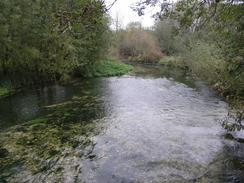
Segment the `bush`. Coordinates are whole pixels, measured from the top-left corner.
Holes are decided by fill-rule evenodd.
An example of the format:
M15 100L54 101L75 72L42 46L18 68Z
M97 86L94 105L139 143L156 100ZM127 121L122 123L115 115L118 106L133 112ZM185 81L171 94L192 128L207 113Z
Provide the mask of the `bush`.
M6 96L7 95L11 93L12 91L12 87L10 82L5 82L1 85L0 86L0 97Z
M206 43L200 40L195 42L191 42L189 46L187 48L182 54L182 59L181 64L185 65L189 70L192 76L197 77L209 83L210 84L214 84L218 82L219 82L223 75L224 71L226 65L223 57L221 52L217 46L213 44Z
M146 60L150 63L155 63L161 59L162 57L163 59L164 54L161 52L157 50L150 50Z
M94 64L88 65L83 69L81 70L81 74L82 76L87 78L94 77L102 77L115 76L122 75L128 72L133 69L133 67L122 62L112 59L106 59L108 60L99 61L92 63Z
M142 29L143 28L136 26L138 27L131 27L125 31L122 37L121 41L117 46L117 50L115 46L112 50L111 48L111 53L113 53L116 57L116 55L128 61L133 61L150 63L154 63L158 62L162 57L163 59L163 54L160 49L159 44L155 38L151 33L147 31Z
M174 27L176 23L176 21L171 19L166 19L168 20L161 21L157 21L155 24L154 30L154 34L156 37L160 45L161 49L161 51L167 55L172 55L176 54L177 50L175 49L177 49L175 45L176 44L174 38L175 40L176 35L175 34Z
M164 58L160 59L159 64L162 65L173 67L183 67L183 66L180 62L180 57L174 56L165 56Z
M123 60L123 58L118 47L116 46L111 46L109 49L109 53L107 54L111 57L113 57L119 60Z
M239 56L232 59L232 60L228 62L227 67L225 74L221 83L221 86L222 94L227 97L232 99L239 100L244 100L244 79L243 81L244 75L244 61L242 57Z

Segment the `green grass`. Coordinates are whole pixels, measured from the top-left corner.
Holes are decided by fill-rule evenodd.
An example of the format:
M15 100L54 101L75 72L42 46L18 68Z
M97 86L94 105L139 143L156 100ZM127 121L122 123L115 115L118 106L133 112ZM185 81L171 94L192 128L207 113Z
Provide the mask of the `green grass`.
M6 96L7 95L11 93L12 91L11 86L9 84L5 84L5 85L0 86L0 97Z
M94 77L102 77L117 76L122 75L134 69L133 68L133 67L124 63L123 62L111 59L106 59L108 60L99 61L95 62L91 65L86 67L86 68L83 72L83 76L87 78Z
M158 64L167 66L176 67L182 67L182 63L180 63L180 61L179 57L171 56L166 56L161 59L160 60L158 63Z
M36 119L31 121L26 122L27 125L32 125L42 123L48 120L45 118L38 118L40 119Z

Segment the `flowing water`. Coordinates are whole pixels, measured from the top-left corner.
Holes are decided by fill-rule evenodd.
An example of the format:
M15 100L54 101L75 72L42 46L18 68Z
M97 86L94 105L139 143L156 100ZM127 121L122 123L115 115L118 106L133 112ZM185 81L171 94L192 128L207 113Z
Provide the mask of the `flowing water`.
M192 80L173 70L161 68L143 66L137 65L132 72L121 77L99 78L77 80L68 84L47 86L43 88L33 88L2 99L0 101L0 182L43 182L47 183L60 182L115 183L174 182L244 182L244 155L243 132L228 133L222 130L216 119L225 117L227 111L225 102L221 99L203 83Z

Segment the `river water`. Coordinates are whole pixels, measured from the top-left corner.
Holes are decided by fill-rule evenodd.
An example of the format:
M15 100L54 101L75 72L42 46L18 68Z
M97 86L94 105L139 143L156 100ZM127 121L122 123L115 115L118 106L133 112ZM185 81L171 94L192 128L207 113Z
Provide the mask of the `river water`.
M99 78L77 80L67 84L59 84L26 90L0 100L0 182L43 182L47 183L60 182L70 183L75 182L98 183L139 183L150 182L155 183L174 182L244 182L244 155L243 132L227 132L222 129L217 119L224 118L227 113L227 104L204 84L198 81L191 80L175 70L169 69L137 65L133 71L121 77Z

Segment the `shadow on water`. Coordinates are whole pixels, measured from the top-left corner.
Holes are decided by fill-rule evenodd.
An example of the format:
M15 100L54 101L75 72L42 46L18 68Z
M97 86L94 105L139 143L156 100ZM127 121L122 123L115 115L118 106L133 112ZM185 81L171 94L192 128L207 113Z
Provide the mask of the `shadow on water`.
M10 96L1 99L0 111L0 130L3 130L14 125L20 124L34 119L42 117L50 113L50 109L43 108L43 106L55 104L60 103L71 100L73 96L85 96L89 97L91 95L96 95L98 92L92 93L98 87L103 84L97 79L84 80L86 79L78 82L74 82L73 84L69 85L61 85L57 84L43 87L38 87L28 88L28 89Z
M177 81L175 82L183 83L192 88L196 88L195 83L195 81L189 78L187 80L187 72L183 70L175 68L162 66L155 66L145 65L141 64L141 65L136 64L138 65L133 65L134 69L134 70L130 72L130 75L137 77L152 78L166 78L170 80Z
M243 156L244 158L243 133L230 134L223 131L214 119L223 117L226 113L226 104L203 84L185 77L185 73L162 67L152 67L140 65L136 65L134 71L121 77L99 78L79 80L67 85L56 85L24 91L0 100L0 123L1 127L0 140L0 182L86 182L91 183L118 182L243 182Z

